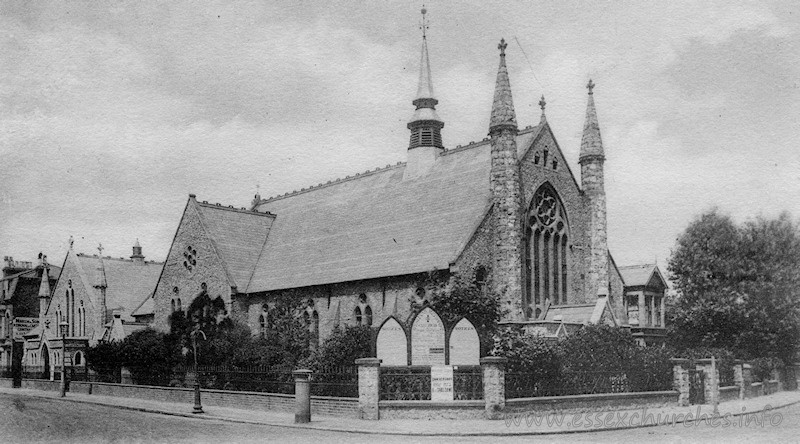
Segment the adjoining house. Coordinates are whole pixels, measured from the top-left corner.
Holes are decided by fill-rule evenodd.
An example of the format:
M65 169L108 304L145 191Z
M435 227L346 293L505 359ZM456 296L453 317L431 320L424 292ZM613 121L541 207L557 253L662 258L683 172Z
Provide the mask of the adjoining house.
M27 261L16 261L13 257L7 256L3 258L2 278L0 278L0 367L8 369L13 365L17 366L21 363L23 347L23 335L38 326L40 310L39 295L40 287L44 285L47 292L56 284L62 268L47 263L47 256L40 252L37 264Z
M337 324L378 325L392 315L402 320L411 316L412 302L427 298L426 279L432 275L442 282L455 275L491 288L499 294L508 314L505 323L519 323L537 330L566 322L571 325L603 322L624 327L629 326L624 278L608 252L604 182L605 153L594 98L594 83L589 80L586 111L579 157L580 183L570 169L545 115L546 102L542 96L540 121L524 127L517 122L506 61L506 44L502 40L492 109L487 109L489 138L456 146L446 144L441 132L446 124L437 114L426 35L422 38L419 86L412 101L415 111L407 126L410 134L406 161L267 198L256 195L249 209L200 201L190 194L153 296L154 326L167 332L171 313L186 309L197 294L222 299L229 315L249 325L255 335L273 327L271 312L278 299L294 295L305 301L307 326L318 338L327 336Z
M153 293L163 262L145 261L137 239L130 259L102 256L102 245L98 249L101 255L87 255L73 251L73 243L70 239L70 247L62 265L60 275L51 292L46 287L43 275L39 293L40 312L38 326L24 335L24 362L27 372L53 375L55 368L62 365L64 355L68 356L67 364L79 367L85 366L85 348L103 340L120 340L132 332L147 327L146 323L140 322L132 315ZM63 337L59 327L63 324L67 327Z

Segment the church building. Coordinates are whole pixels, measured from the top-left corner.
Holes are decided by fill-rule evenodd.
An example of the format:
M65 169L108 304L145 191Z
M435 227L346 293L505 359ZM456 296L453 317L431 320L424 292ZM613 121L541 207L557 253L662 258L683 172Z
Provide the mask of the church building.
M506 43L501 39L497 75L486 140L464 145L447 145L442 133L446 123L438 115L426 36L423 30L418 90L413 98L414 113L407 125L409 132L406 161L272 197L256 196L249 209L200 201L190 194L153 297L155 327L168 332L170 313L184 309L200 293L223 300L229 316L248 324L255 335L271 327L271 309L279 298L300 296L305 303L305 317L310 329L323 340L337 325L379 325L390 316L406 321L412 314L412 302L426 299L426 281L432 275L441 282L455 276L493 288L507 312L505 321L552 333L550 325L600 323L628 327L624 280L608 251L604 173L605 154L594 97L594 82L588 81L586 112L579 157L580 175L575 177L548 123L542 96L540 122L524 127L517 122L506 60Z
M122 340L127 335L135 331L147 328L148 324L135 317L153 293L163 262L146 261L138 241L133 245L133 253L129 259L102 256L102 245L98 247L99 255L88 255L74 252L71 238L70 247L62 265L58 279L52 288L47 276L47 270L43 274L38 294L39 314L37 326L24 335L24 354L23 361L26 372L52 374L64 363L63 357L68 355L67 365L85 367L85 348L103 340Z

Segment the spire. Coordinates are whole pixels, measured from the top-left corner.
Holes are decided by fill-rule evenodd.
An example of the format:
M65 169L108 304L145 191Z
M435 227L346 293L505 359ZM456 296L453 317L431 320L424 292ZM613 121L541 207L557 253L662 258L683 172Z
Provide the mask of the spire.
M595 85L590 78L587 85L588 93L588 100L585 121L580 149L579 162L581 163L591 160L595 158L604 160L604 150L600 133L599 125L593 97L593 90Z
M49 268L45 260L42 266L42 275L38 294L39 298L49 298L51 293L50 285L49 280Z
M544 124L546 122L546 118L545 111L546 103L544 95L542 95L540 100L538 104L540 105L541 111L540 124Z
M99 265L97 269L98 273L97 282L94 286L97 288L103 289L107 288L107 282L105 270L103 261L102 252L104 249L100 243L97 248L99 253Z
M500 64L498 70L494 95L493 105L491 113L490 127L489 134L505 128L517 130L517 125L510 84L505 58L505 51L507 44L503 38L497 48L500 50Z
M428 51L426 32L428 28L428 22L426 18L427 11L423 6L422 13L422 21L420 27L423 32L420 63L419 79L416 98L411 102L416 108L413 116L407 126L411 133L409 149L420 147L430 147L443 148L440 130L445 125L436 112L435 107L439 102L434 95Z

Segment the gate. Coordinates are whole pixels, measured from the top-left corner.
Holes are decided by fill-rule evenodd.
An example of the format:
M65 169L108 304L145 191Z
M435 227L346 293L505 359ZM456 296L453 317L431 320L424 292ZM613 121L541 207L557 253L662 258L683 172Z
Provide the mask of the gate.
M701 404L705 404L704 370L688 369L689 381L689 403L692 405Z

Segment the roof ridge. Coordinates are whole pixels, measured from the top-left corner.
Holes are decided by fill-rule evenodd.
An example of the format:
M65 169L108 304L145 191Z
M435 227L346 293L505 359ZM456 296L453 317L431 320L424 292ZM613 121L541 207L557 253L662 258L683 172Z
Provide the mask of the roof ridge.
M102 256L102 260L111 260L120 262L132 263L137 262L132 259L121 257L117 258L109 256ZM83 253L76 253L76 257L96 259L100 259L99 255L91 255ZM146 264L162 265L166 262L163 261L148 260L142 262Z
M647 263L645 264L630 265L622 266L617 267L621 269L624 268L647 268L656 266L658 264L652 263Z
M273 202L284 198L291 197L331 186L382 172L405 165L407 162L400 161L395 164L388 164L384 167L380 167L360 173L330 180L324 183L321 183L289 192L261 199L257 204L253 205L254 208L262 204ZM469 149L484 145L490 142L490 138L487 137L479 141L471 141L466 145L457 145L456 148L446 149L439 155L442 156L453 154ZM536 131L539 125L529 125L518 132L518 136ZM224 209L225 207L208 203L207 201L202 201L205 206ZM239 210L234 209L234 211L243 211ZM272 214L267 211L266 214Z
M258 211L254 209L248 210L246 207L236 208L231 205L224 206L219 203L210 203L207 201L204 201L196 203L205 208L210 208L229 211L245 214L252 214L270 217L276 217L275 214L268 211Z
M271 202L288 197L292 197L301 194L335 185L341 183L351 181L363 177L372 175L400 167L407 163L401 161L394 164L388 164L384 167L378 167L372 170L368 170L362 173L357 173L353 176L347 175L347 177L330 180L325 183L321 183L297 190L262 199L256 204L253 206L256 207L262 204Z

